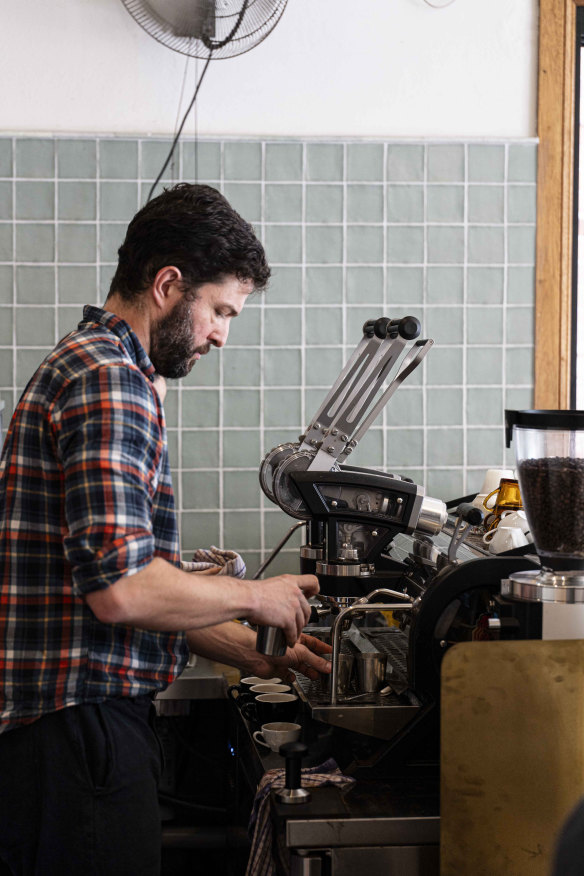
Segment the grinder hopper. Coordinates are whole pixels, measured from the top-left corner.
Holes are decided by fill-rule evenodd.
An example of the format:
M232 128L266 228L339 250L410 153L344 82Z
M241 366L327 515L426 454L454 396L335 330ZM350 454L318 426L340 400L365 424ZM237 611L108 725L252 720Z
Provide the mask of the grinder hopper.
M542 568L542 573L522 572L510 577L522 581L522 586L515 585L507 595L547 602L584 602L584 411L541 410L509 411L505 411L507 447L514 443L517 465L517 473L523 503Z

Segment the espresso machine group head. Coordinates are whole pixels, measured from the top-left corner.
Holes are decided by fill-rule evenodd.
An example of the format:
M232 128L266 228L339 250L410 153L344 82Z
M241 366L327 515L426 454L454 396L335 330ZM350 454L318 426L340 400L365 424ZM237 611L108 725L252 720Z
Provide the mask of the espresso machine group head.
M260 466L260 484L267 497L294 518L307 521L307 542L301 550L302 570L320 575L322 592L337 595L369 591L382 553L398 532L438 533L447 521L446 506L442 501L425 496L423 488L407 477L348 465L346 461L399 386L421 362L433 344L432 340L417 340L421 325L415 317L407 316L400 319L379 318L365 322L362 338L298 442L281 444L268 452ZM398 365L400 356L409 342L411 346ZM398 371L388 384L389 375L397 365Z

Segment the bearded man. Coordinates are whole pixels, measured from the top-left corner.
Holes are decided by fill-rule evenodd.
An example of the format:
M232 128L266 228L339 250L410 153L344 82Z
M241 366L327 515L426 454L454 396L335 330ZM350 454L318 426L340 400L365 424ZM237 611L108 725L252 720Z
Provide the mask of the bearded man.
M0 464L0 858L17 874L136 874L156 876L160 869L160 822L157 798L161 754L152 726L153 696L172 682L185 666L190 650L266 678L303 663L307 675L331 671L315 640L303 639L301 631L310 614L307 598L319 590L314 575L283 575L260 582L181 571L177 525L168 457L163 399L155 381L186 376L201 356L226 343L230 321L240 313L251 292L265 288L270 273L262 246L249 226L217 191L207 186L180 184L148 203L130 222L104 309L87 305L78 328L63 339L31 378L11 419ZM283 628L289 645L286 656L277 661L256 653L254 631L233 619Z

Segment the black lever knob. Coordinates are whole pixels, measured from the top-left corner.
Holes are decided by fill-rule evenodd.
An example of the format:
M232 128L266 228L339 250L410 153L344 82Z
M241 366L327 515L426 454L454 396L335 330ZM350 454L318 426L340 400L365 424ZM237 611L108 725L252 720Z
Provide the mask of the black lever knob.
M419 320L413 316L406 316L399 321L399 333L401 337L407 340L410 340L418 337L420 333L421 327Z
M483 522L484 512L479 508L469 503L464 502L464 503L459 504L455 513L465 521L474 526L478 526Z
M407 316L400 319L392 320L386 317L382 317L376 320L373 327L375 335L382 340L389 336L391 338L395 338L399 335L406 340L411 340L416 338L420 335L421 326L419 320L412 316Z
M386 338L390 328L394 325L394 321L386 317L381 317L375 321L374 326L374 332L375 336L382 340Z
M276 797L280 803L291 804L305 803L310 800L311 796L309 791L301 787L301 763L308 750L306 744L299 742L289 742L284 744L280 747L279 752L285 759L285 786L283 789L276 791Z

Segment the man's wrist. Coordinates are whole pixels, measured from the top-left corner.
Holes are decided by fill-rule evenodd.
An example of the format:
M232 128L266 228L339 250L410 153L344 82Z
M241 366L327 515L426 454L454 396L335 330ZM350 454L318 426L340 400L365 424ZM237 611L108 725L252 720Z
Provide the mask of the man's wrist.
M233 579L240 591L243 591L243 599L242 610L238 612L238 618L243 619L247 619L254 616L257 612L259 603L259 597L257 583L248 579Z

